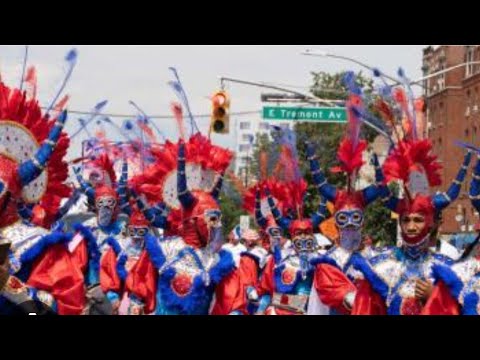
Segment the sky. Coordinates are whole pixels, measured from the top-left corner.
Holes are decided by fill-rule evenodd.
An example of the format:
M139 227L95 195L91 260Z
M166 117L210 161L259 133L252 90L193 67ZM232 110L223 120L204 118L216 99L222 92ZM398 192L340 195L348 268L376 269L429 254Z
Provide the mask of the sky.
M55 94L65 74L65 54L72 48L78 49L78 63L65 90L70 96L68 110L90 111L99 101L109 100L103 112L135 116L136 110L128 103L131 99L149 115L171 115L170 102L178 100L167 83L174 79L169 67L176 68L188 97L193 114L208 114L210 110L210 96L220 88L220 76L244 80L277 84L297 90L307 92L312 79L311 72L318 71L336 72L344 70L358 71L362 68L350 61L321 57L305 56L300 53L308 48L356 59L368 65L380 68L384 73L394 75L401 65L410 79L421 78L422 50L427 45L214 45L80 45L33 45L29 47L28 65L35 65L37 70L39 101L46 106ZM0 45L0 71L3 81L10 86L19 86L25 49L25 45ZM273 91L227 82L226 89L231 95L231 112L261 111L260 93ZM154 122L169 138L176 139L178 134L174 119L159 119ZM218 144L231 147L236 146L232 135L216 135L211 138ZM80 152L80 142L86 138L83 134L75 138L68 157L77 157ZM66 129L72 135L79 127L78 116L70 116ZM209 124L209 119L204 118L197 121L201 131L206 134ZM109 133L115 141L121 138L114 130ZM119 125L125 118L116 118ZM232 121L238 120L238 117L232 117Z

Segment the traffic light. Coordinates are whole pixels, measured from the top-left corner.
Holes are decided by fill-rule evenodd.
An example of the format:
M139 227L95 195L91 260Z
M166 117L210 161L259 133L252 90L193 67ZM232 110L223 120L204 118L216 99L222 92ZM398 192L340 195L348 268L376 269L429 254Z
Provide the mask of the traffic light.
M223 134L229 133L229 115L230 99L228 95L225 91L218 91L213 95L212 100L211 128L214 133Z

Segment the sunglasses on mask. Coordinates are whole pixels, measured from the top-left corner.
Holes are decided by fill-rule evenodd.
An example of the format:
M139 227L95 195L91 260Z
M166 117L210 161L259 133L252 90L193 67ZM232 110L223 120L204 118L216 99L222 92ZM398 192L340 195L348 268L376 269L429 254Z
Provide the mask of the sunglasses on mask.
M95 202L97 203L95 204L97 209L104 207L112 208L115 207L116 203L116 201L115 199L110 197L105 197L107 198L101 198Z
M298 240L293 240L293 244L296 250L299 251L305 251L309 252L314 251L315 245L315 244L313 239L296 239Z
M335 216L335 220L337 225L341 228L342 228L346 227L350 225L352 226L359 227L362 225L364 217L362 212L358 210L354 210L352 211L339 211Z
M142 227L129 227L128 230L129 236L132 237L144 237L148 232L148 228Z

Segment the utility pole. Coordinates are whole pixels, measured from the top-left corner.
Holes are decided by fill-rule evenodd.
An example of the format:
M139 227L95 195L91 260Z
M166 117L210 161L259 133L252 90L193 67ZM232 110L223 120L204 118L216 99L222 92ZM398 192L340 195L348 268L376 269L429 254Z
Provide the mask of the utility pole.
M264 83L261 83L243 80L230 78L226 77L221 77L220 79L222 86L225 81L230 82L259 87L271 89L279 91L284 91L282 92L293 94L300 98L305 99L305 102L310 103L322 103L326 105L334 107L338 107L337 102L338 101L334 101L326 99L322 99L317 97L312 94L305 93L294 90L284 88L276 86L268 85Z

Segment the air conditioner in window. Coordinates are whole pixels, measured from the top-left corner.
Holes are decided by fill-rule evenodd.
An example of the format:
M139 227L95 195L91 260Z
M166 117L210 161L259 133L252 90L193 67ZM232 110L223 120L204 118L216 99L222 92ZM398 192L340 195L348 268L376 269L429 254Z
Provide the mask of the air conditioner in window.
M427 123L427 129L432 129L433 127L432 123L433 122L429 121Z
M466 109L465 116L470 116L470 107L467 107Z
M478 105L474 105L473 108L473 112L478 112Z

